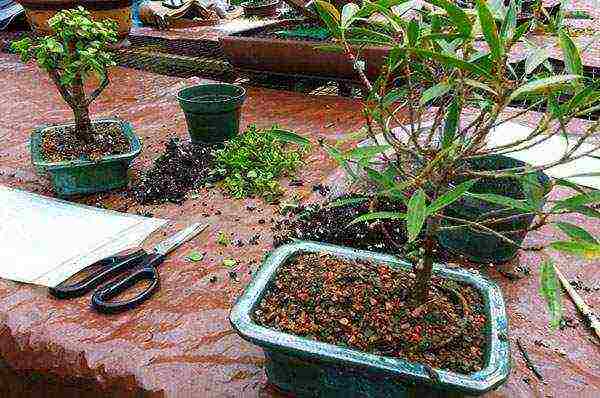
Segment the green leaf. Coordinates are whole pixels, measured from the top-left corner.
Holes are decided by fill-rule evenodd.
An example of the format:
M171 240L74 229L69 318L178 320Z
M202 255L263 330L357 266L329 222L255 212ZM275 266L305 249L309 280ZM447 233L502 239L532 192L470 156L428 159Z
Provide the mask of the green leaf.
M570 208L588 205L592 205L600 203L600 190L595 190L586 193L582 193L563 200L557 201L554 206L552 210L559 210L565 208Z
M406 219L406 214L402 213L394 212L389 212L386 211L382 212L377 212L367 213L360 216L351 221L348 225L352 225L361 222L365 222L374 220L387 219Z
M513 36L511 42L514 43L518 42L529 30L530 29L532 24L531 21L528 21L523 23L517 27Z
M345 28L349 26L354 20L357 13L360 9L360 7L356 4L352 3L348 3L343 6L342 10L341 19L341 24L343 28Z
M526 212L531 212L536 210L525 201L512 198L500 195L494 194L481 194L467 193L467 195L489 202L497 204Z
M350 205L358 204L363 203L369 199L365 197L361 197L363 198L348 198L338 199L326 205L325 208L328 209L342 207Z
M445 10L449 17L452 21L461 34L466 37L470 37L472 30L472 23L466 13L461 8L454 4L446 0L425 0L430 3Z
M551 260L546 260L541 264L540 271L540 293L545 300L551 317L551 326L556 329L560 324L562 317L561 290L559 281L556 274Z
M291 131L278 129L272 129L267 132L276 140L282 142L294 143L304 148L308 148L311 146L310 141L306 138L299 135Z
M466 84L472 87L481 89L488 92L493 95L497 97L497 92L488 85L472 79L464 78L462 81Z
M204 258L204 254L201 253L197 251L193 251L189 253L188 253L186 257L185 258L190 261L194 262L198 262L202 260Z
M598 244L598 241L588 232L584 229L580 227L570 223L566 222L554 222L555 225L572 239L579 242L585 242L594 244Z
M420 29L419 24L416 19L412 19L409 23L408 27L407 32L408 41L410 46L416 46L420 36Z
M420 105L424 105L431 101L435 99L443 96L449 92L453 86L453 85L446 82L441 82L431 87L424 91L421 97L420 101Z
M373 145L371 146L366 146L358 147L346 153L346 157L351 159L360 160L369 160L375 156L379 154L383 153L392 148L392 145Z
M517 8L515 0L511 0L510 2L500 30L500 37L504 43L508 43L512 38L515 32L517 24Z
M461 112L461 107L460 100L459 96L456 96L448 108L445 118L445 120L442 141L442 148L444 149L448 148L452 144L454 140L459 127L460 118Z
M407 97L408 91L406 88L398 88L389 91L382 100L382 104L385 108L386 107L401 99L403 99Z
M238 262L234 259L224 259L222 263L224 266L229 268L234 267L237 263Z
M573 255L581 258L590 260L600 258L600 245L586 242L576 241L558 241L550 244L550 248L551 247L556 250L564 253Z
M495 79L493 75L484 69L472 63L459 59L455 57L431 51L418 48L408 48L407 50L421 56L426 59L432 59L442 63L446 66L450 66L458 68L466 72L470 72L485 78L489 80L493 80Z
M478 15L484 38L490 47L491 53L494 60L498 62L503 62L504 52L504 48L499 38L495 20L485 0L476 0L476 6Z
M475 179L464 182L460 184L450 191L439 197L428 206L427 213L428 215L432 215L436 213L440 210L459 199L478 181Z
M560 29L558 33L560 46L562 50L565 62L566 69L570 74L577 75L583 75L583 66L581 58L579 51L574 43L564 29Z
M582 76L574 75L559 75L543 78L538 79L525 84L514 91L510 96L510 100L514 100L526 95L535 93L539 93L545 91L570 83L578 79L582 79Z
M326 1L320 0L315 0L314 4L317 11L319 15L333 36L337 38L341 36L340 26L341 18L339 11L330 3Z
M409 241L410 242L414 241L418 236L421 231L427 216L427 211L425 193L420 189L413 194L408 203L407 210L407 226Z

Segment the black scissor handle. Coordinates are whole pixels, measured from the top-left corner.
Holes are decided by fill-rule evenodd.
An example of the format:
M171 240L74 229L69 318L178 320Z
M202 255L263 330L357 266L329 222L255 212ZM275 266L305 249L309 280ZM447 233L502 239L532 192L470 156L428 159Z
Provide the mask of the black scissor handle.
M149 254L147 258L142 265L137 268L130 274L126 277L109 283L98 290L92 295L91 304L94 309L102 313L111 314L121 312L135 307L150 298L159 289L159 276L155 266L164 260L164 256L159 254ZM118 301L111 301L111 299L119 295L138 283L145 280L151 281L150 286L136 296L128 300Z
M49 288L49 293L55 297L61 299L73 298L82 296L118 274L139 264L139 262L147 256L147 252L140 248L134 251L124 254L111 256L101 260L85 268L70 278L55 287ZM78 282L72 284L68 284L69 280L81 274L86 274L92 270L99 270L93 273Z

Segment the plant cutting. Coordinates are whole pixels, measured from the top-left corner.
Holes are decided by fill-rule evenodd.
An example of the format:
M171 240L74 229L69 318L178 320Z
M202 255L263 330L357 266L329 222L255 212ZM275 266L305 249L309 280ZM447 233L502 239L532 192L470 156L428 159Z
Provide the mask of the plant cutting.
M357 73L368 94L364 99L365 145L345 151L329 144L322 144L356 182L366 187L363 200L371 203L370 209L378 209L377 201L396 201L404 211L368 211L351 221L379 228L382 220L404 220L406 227L406 263L388 256L312 243L298 243L282 247L272 254L231 313L231 321L241 335L266 349L268 378L278 386L302 396L342 394L371 396L481 394L499 386L508 378L509 365L505 308L498 287L480 276L434 264L444 251L444 234L458 231L480 239L491 238L521 250L535 250L541 258L541 292L548 304L552 327L558 326L561 316L560 293L550 251L558 251L591 259L600 257L600 241L580 226L569 223L565 217L573 213L599 219L600 213L592 206L600 202L600 192L575 184L571 179L598 174L596 170L584 170L576 175L551 180L544 175L563 165L572 164L599 150L600 144L589 139L598 131L600 121L591 121L583 134L571 135L567 128L573 118L590 113L599 105L600 95L596 82L584 77L580 54L565 30L560 32L560 43L565 59L565 72L545 77L515 72L507 61L511 50L532 27L532 23L517 24L516 2L512 1L499 24L485 0L476 0L477 24L460 8L444 0L428 1L446 12L442 19L416 15L400 19L390 7L397 2L380 1L346 5L341 12L329 3L317 0L317 9L350 64L360 66L360 44L378 43L391 48L381 75L372 80L359 67ZM533 105L520 111L508 107L524 97L547 110L536 118L535 127L517 135L515 120L532 110ZM531 247L522 242L522 235L544 226L555 226L564 238ZM554 146L539 163L531 164L510 157L545 144ZM549 199L546 194L552 186L563 188L562 196ZM476 37L482 36L487 46L478 46Z
M56 193L62 196L91 193L122 187L127 184L127 169L130 163L141 151L141 143L134 134L130 124L113 118L108 118L91 121L89 107L109 84L108 70L115 65L107 49L108 45L117 41L116 26L111 20L93 21L89 12L81 7L75 9L61 11L49 20L53 35L32 38L28 37L13 43L11 47L25 63L33 59L46 71L56 86L62 98L72 110L75 123L40 127L31 135L31 152L33 162L37 169L49 173ZM85 82L91 81L94 76L98 83L95 89L87 94Z

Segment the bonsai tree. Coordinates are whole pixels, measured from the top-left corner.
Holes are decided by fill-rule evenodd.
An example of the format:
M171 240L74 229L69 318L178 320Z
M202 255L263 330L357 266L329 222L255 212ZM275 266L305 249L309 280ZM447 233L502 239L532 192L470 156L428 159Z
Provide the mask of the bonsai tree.
M13 43L11 47L21 58L24 63L34 58L40 67L47 71L65 101L72 109L74 116L77 138L84 143L89 143L93 137L93 131L89 113L89 106L109 84L108 73L108 68L115 65L107 49L107 45L117 42L117 26L114 21L108 20L98 22L92 20L89 12L81 7L75 9L63 10L49 20L49 24L54 33L50 36L30 38L28 37ZM84 89L84 84L92 74L98 78L99 84L91 93L87 94Z
M512 0L502 17L493 13L485 0L477 0L475 20L452 2L445 0L425 0L438 9L432 16L421 12L399 16L391 9L404 1L364 1L363 5L347 4L340 13L328 2L317 0L317 10L337 43L323 50L344 52L354 66L367 93L364 98L365 138L370 138L370 145L344 151L327 144L323 145L346 169L353 178L377 187L366 199L376 202L382 195L404 203L406 211L390 212L371 211L353 221L375 223L381 219L405 219L410 249L420 254L414 268L416 276L412 293L415 306L426 302L431 286L433 264L439 251L438 239L442 231L463 228L485 233L523 249L538 251L543 257L541 290L552 312L554 326L560 319L560 294L554 266L547 250L555 250L591 259L600 257L600 241L579 226L560 219L567 214L577 213L600 219L600 213L592 206L600 202L600 191L586 189L571 182L567 178L553 180L552 184L568 188L572 194L566 198L545 200L546 189L536 176L538 172L575 161L600 149L598 142L589 140L598 132L600 121L592 121L581 135L570 135L567 127L572 119L600 110L600 92L597 82L585 76L579 51L564 28L558 32L565 63L564 71L556 75L537 68L548 60L534 51L525 62L526 69L509 63L510 51L532 27L532 21L517 26L517 4ZM566 143L553 158L550 152L546 164L528 165L499 170L479 170L469 167L471 161L532 148L560 138ZM533 247L522 245L496 230L495 226L527 215L534 216L535 220L524 233L549 224L561 230L567 238ZM491 139L495 129L539 107L545 108L528 134L494 146ZM469 197L497 205L516 213L506 216L497 210L475 220L453 216L446 211L451 204ZM377 80L371 82L365 74L360 50L363 45L390 47L389 56ZM492 193L478 193L472 188L482 179L495 180L508 179L522 186L524 198L518 198ZM518 102L527 104L521 111L509 107ZM597 169L584 175L599 175Z

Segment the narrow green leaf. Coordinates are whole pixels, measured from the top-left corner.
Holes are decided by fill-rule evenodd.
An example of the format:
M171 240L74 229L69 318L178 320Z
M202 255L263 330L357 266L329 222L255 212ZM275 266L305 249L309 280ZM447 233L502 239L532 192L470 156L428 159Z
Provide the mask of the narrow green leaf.
M598 241L588 232L584 229L580 227L570 223L566 222L554 222L555 225L572 239L576 241L590 243L594 244L598 244Z
M517 24L517 8L515 0L511 0L508 7L503 23L501 27L500 36L504 43L508 43L512 40Z
M595 259L600 258L600 245L586 242L576 241L558 241L550 244L550 248L551 247L556 250L564 253L573 255L585 259Z
M556 274L551 260L546 260L541 264L540 271L540 293L545 300L551 317L551 321L550 323L553 328L557 328L560 324L562 317L561 290L559 281Z
M530 29L532 25L531 21L528 21L523 23L517 27L511 41L511 43L515 43L519 41Z
M564 29L560 29L558 35L559 33L559 40L560 46L562 50L565 62L566 69L570 74L577 75L583 75L583 66L581 58L579 51L574 43Z
M481 89L490 93L494 95L498 95L496 91L488 85L472 79L465 78L463 81L466 84L472 87Z
M314 4L317 11L319 15L333 36L337 38L341 36L340 26L341 18L339 11L330 3L326 1L320 0L315 0Z
M426 59L432 59L442 63L447 66L452 66L460 69L466 72L470 72L485 78L489 80L495 80L494 76L489 72L482 68L470 62L467 62L452 56L447 55L431 51L418 48L408 48L407 50L419 55Z
M389 91L382 100L382 105L385 107L390 105L398 101L399 100L407 98L408 92L409 91L405 88L398 88Z
M420 29L419 24L416 19L411 19L408 26L407 33L408 41L410 46L416 46L418 42L420 35Z
M445 149L449 147L454 140L459 127L460 118L461 112L461 107L460 100L458 96L456 96L448 108L445 118L444 128L443 132L442 141L442 148Z
M450 191L439 197L428 206L427 211L427 215L432 215L436 213L440 210L459 199L478 181L475 179L464 182L460 184Z
M530 51L525 61L525 71L526 75L531 74L535 70L542 64L548 60L549 54L546 48L538 47L533 47Z
M424 105L431 101L435 99L443 96L449 92L453 85L446 82L441 82L431 87L424 91L421 97L420 102L421 105Z
M501 205L526 212L531 212L536 210L523 200L518 200L516 199L495 194L482 194L466 193L470 196L489 202Z
M468 38L471 34L472 28L472 23L469 19L468 15L459 7L453 3L446 0L425 0L430 3L445 10L449 17L452 21L461 34Z
M304 148L309 148L311 145L309 140L291 131L278 129L272 129L267 132L276 140L282 142L294 143Z
M390 145L373 145L371 146L363 146L355 148L350 151L346 153L346 157L351 159L358 160L368 160L379 154L382 154L393 147Z
M588 205L592 205L600 203L600 190L596 190L585 193L582 193L560 201L557 201L554 206L553 210L557 210L565 208L571 208L575 207Z
M376 220L387 219L393 219L397 220L406 219L406 214L402 213L394 212L373 212L371 213L367 213L360 216L351 221L348 225L352 225L360 222L364 222Z
M481 26L483 35L490 48L493 59L498 62L503 62L504 52L504 48L499 38L495 20L485 0L476 0L476 6L480 24Z
M539 93L545 91L570 83L578 79L582 79L582 76L572 75L559 75L543 78L541 78L525 84L517 89L511 94L510 99L514 100L526 95L535 93Z
M426 219L427 213L426 200L424 191L420 189L413 194L408 203L407 210L407 226L409 241L410 242L414 241L419 235Z

